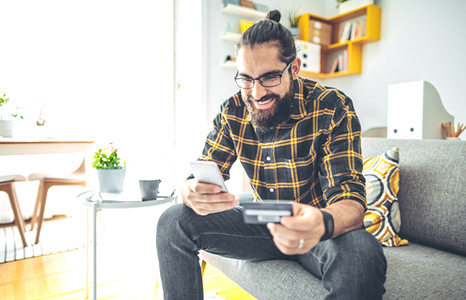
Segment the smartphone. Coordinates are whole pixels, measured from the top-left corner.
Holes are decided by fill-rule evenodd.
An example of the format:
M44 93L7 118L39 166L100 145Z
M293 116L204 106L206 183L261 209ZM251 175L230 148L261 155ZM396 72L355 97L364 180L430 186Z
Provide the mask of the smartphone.
M244 222L248 224L259 224L276 223L280 223L281 218L284 216L293 216L293 206L292 201L285 201L265 200L262 202L251 202L241 203L240 205L244 208L243 213Z
M190 166L196 179L200 182L208 183L217 185L221 187L221 192L228 192L227 188L225 184L224 179L216 163L211 161L195 161L190 163Z

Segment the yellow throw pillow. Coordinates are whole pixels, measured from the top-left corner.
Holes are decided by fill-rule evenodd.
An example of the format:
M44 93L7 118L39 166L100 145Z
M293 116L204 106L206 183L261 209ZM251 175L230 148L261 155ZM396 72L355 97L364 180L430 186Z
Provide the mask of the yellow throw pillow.
M408 241L399 237L398 233L400 229L401 222L399 206L397 195L399 188L399 152L397 147L396 147L376 157L364 160L363 173L366 179L366 186L367 208L364 219L364 223L365 229L376 237L382 245L395 247L408 244Z

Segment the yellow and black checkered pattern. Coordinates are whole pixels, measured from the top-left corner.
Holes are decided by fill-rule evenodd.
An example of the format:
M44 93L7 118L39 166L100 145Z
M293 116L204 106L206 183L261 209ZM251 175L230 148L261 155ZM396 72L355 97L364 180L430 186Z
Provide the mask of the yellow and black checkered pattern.
M275 200L290 200L322 207L343 199L352 199L366 206L364 179L362 172L363 165L360 150L360 124L353 107L352 100L336 89L324 87L313 81L299 78L293 82L295 92L289 119L269 132L260 131L255 127L241 98L241 90L222 103L220 113L215 117L212 129L207 138L201 160L211 160L217 163L225 179L229 179L229 171L233 163L239 158L252 184L262 199Z

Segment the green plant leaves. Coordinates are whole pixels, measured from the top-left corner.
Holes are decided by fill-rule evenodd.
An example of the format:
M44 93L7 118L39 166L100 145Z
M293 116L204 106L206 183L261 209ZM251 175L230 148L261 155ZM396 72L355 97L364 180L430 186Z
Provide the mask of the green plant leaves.
M0 107L6 104L7 102L8 104L9 98L6 98L6 94L5 94L1 97L0 98Z
M119 157L117 151L119 150L112 147L102 149L98 149L93 156L94 160L92 164L93 167L97 169L121 169L126 167L126 162Z

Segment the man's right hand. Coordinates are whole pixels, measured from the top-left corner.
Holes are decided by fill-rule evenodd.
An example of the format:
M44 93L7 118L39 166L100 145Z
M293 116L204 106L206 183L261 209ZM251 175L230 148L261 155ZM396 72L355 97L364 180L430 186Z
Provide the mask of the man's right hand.
M181 192L182 200L186 206L190 207L197 215L206 215L227 210L239 205L239 201L235 199L233 194L222 192L220 187L214 184L203 183L199 182L195 179L190 179L185 182Z

